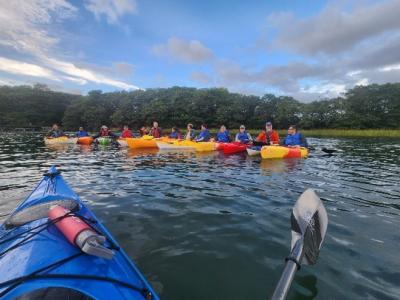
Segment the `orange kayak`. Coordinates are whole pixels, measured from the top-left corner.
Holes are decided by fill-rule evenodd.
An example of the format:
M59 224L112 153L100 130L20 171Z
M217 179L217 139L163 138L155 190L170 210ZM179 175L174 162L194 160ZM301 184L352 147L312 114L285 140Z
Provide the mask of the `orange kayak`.
M78 138L78 139L77 143L80 144L85 145L89 145L93 143L93 138L90 136L85 136L87 137L82 137Z

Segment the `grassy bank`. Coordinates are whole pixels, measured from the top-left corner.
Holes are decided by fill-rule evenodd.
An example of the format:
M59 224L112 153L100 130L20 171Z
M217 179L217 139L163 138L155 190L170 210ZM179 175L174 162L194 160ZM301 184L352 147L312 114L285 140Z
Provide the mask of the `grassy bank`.
M379 137L396 138L400 138L400 129L367 129L363 130L359 129L317 129L313 130L301 130L306 136L315 137L368 137L372 138ZM280 131L281 135L285 133L285 131Z

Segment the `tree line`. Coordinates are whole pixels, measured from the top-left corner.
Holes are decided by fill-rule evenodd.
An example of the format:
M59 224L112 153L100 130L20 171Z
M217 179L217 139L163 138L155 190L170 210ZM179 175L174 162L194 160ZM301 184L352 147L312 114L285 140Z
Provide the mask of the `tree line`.
M201 89L182 87L161 88L132 91L123 91L104 93L99 90L94 90L83 96L53 91L40 84L33 86L0 86L0 126L20 127L39 126L48 126L54 123L61 123L66 130L76 130L80 125L90 130L96 130L103 124L113 127L120 127L125 124L136 130L144 125L150 125L156 119L162 127L167 128L174 126L185 127L187 123L192 123L197 127L204 122L212 129L224 124L229 128L236 128L243 124L254 129L264 127L266 121L272 121L275 128L286 128L293 123L305 129L336 128L366 129L371 128L400 128L400 83L380 85L356 86L340 97L303 103L289 96L278 96L271 94L259 96L230 93L227 89L221 88Z

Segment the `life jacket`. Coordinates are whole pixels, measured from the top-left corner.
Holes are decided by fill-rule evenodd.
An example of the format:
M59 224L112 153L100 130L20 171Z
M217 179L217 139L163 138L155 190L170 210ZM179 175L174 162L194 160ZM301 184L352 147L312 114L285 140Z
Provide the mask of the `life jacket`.
M150 131L150 135L154 137L155 138L160 138L161 136L161 129L159 128L155 128L153 127Z
M271 141L274 144L279 144L279 136L278 132L274 130L272 131L267 132L263 130L258 136L257 139L258 142L263 142L269 145Z
M84 131L80 131L76 132L76 136L79 137L87 137L88 135L88 133L87 132L83 130Z
M195 131L193 129L191 130L186 132L185 136L185 140L191 140L193 139L195 135Z
M301 133L296 133L292 135L287 135L286 139L285 137L284 145L289 146L303 145L302 144L302 137Z
M227 131L223 131L225 132L218 132L216 138L217 142L230 142L229 132Z
M210 133L208 129L204 129L206 130L202 130L196 140L203 141L205 142L209 141L210 137Z
M127 130L123 130L121 134L121 138L130 138L134 135L132 135L132 131L128 129Z
M181 139L181 135L180 132L176 131L174 132L170 132L172 133L168 136L171 138L174 139Z
M245 130L243 133L239 132L236 136L236 139L240 141L242 143L246 143L250 142L250 138L247 132Z
M100 132L100 136L103 137L110 136L110 133L108 129L101 129Z

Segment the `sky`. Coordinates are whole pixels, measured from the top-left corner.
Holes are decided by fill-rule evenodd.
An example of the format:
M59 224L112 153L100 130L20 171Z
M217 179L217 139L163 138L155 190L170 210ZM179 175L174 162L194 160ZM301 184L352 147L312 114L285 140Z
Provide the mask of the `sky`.
M113 91L184 86L201 88L224 87L230 91L244 94L263 95L267 93L292 96L302 101L309 101L342 95L346 90L355 86L375 83L400 82L400 0L374 1L369 0L332 1L312 0L304 1L282 0L278 1L206 0L199 1L125 0L0 0L0 85L13 85L43 83L55 90L84 94L91 90Z

